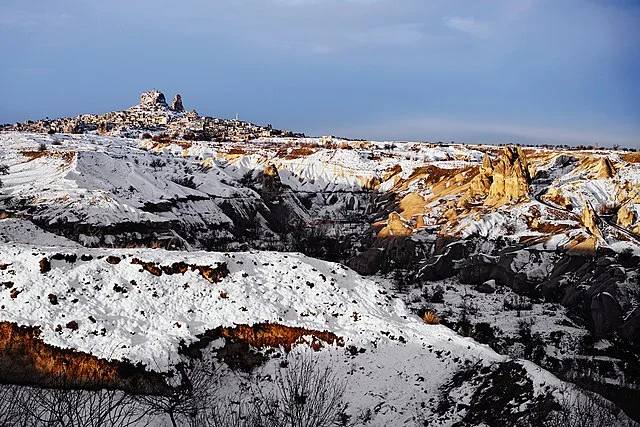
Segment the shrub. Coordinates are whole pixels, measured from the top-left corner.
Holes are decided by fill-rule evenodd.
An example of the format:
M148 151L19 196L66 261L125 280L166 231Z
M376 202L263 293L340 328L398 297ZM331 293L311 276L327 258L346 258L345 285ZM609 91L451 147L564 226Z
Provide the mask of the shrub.
M267 427L326 427L338 425L345 419L344 411L346 407L344 400L346 385L343 380L336 375L329 366L319 367L318 362L310 357L303 357L293 362L280 365L285 367L281 368L276 374L274 391L265 395L260 384L256 384L254 406L252 410L252 425Z
M193 189L197 187L196 183L194 181L194 177L192 176L187 176L189 177L184 177L176 178L172 179L173 182L179 185Z
M155 170L162 169L166 164L165 162L161 160L156 158L151 161L149 165L150 166Z
M5 175L7 175L9 172L9 166L7 165L0 165L0 174Z
M426 311L423 315L423 321L427 324L432 325L436 325L440 323L440 319L439 316L432 311Z

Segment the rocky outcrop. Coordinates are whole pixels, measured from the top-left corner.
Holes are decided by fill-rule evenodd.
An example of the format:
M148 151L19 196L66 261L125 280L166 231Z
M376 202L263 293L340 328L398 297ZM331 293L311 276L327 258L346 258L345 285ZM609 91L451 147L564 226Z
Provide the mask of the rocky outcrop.
M263 171L261 191L263 200L268 203L273 203L279 201L281 197L281 189L282 185L278 170L274 164L268 163Z
M151 110L164 109L168 108L165 96L163 93L157 90L150 90L152 91L143 92L140 97L139 107Z
M387 224L378 234L378 238L401 237L407 237L413 234L414 230L410 223L404 218L396 212L391 212L388 217Z
M597 179L608 179L614 177L616 173L616 169L611 161L608 157L602 157L599 161L598 166Z
M489 191L489 195L485 201L485 206L492 206L494 207L519 201L529 194L529 186L531 183L531 177L529 171L529 166L526 157L520 147L506 146L498 163L493 170L492 178L493 178Z
M370 248L365 251L360 253L349 261L349 267L362 275L369 275L377 273L379 271L385 256L383 248Z
M63 131L64 133L75 134L80 134L84 132L85 131L85 127L84 123L80 120L76 119L72 119L63 124Z
M598 227L598 219L597 215L595 211L589 202L585 201L581 218L581 223L588 233L598 238L599 239L603 239L602 233Z
M99 389L104 388L116 388L135 393L163 392L169 389L160 375L145 371L143 366L135 366L127 362L110 361L76 350L59 348L45 343L40 339L40 327L19 326L10 322L0 322L0 382L31 384L50 387ZM75 321L71 321L68 327L72 328Z
M480 286L492 280L496 283L508 286L518 293L525 294L529 294L533 292L536 283L530 282L524 274L513 270L511 264L516 253L508 253L501 256L475 255L465 259L460 266L460 283Z
M563 192L561 189L551 186L549 186L547 191L543 198L548 201L563 208L568 210L572 210L573 208L570 198L563 194Z
M614 299L612 295L606 292L600 292L592 298L590 307L594 328L594 333L595 337L605 337L618 328L623 322L623 313L619 303Z
M478 173L470 182L468 191L462 196L458 202L458 207L465 207L470 202L477 198L483 198L489 195L490 190L493 180L493 168L490 157L485 153L483 160Z
M178 112L185 112L185 108L183 106L182 102L182 98L180 94L176 94L171 104L171 110Z
M454 276L460 272L460 265L467 257L470 250L469 246L469 242L463 241L458 241L449 244L442 248L440 254L435 255L424 262L420 264L416 277L421 280L431 281L440 280Z
M636 309L628 316L623 324L619 327L618 331L619 335L628 340L636 343L640 343L640 307L636 307Z
M637 234L640 234L640 225L638 216L636 212L630 204L621 206L617 213L617 224L622 227L626 228L628 230Z

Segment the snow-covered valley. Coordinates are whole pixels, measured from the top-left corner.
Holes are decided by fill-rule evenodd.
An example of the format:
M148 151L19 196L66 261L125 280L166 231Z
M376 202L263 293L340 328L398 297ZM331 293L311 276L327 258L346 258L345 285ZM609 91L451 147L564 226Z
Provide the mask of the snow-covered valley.
M32 369L44 375L76 373L71 351L110 363L124 363L158 375L170 387L179 387L182 367L197 358L217 366L233 408L248 404L257 377L262 390L277 390L277 372L298 359L312 358L317 366L326 367L345 384L343 425L389 426L550 425L537 423L562 407L548 403L591 398L614 402L617 423L629 422L619 409L638 420L633 403L640 385L637 362L640 328L640 191L640 165L634 152L355 141L332 138L263 137L237 142L199 141L131 127L125 131L49 134L8 131L0 134L0 303L2 381L38 385L33 376L17 377ZM43 345L38 354L16 353L12 338L29 334ZM138 419L139 424L171 425L167 413ZM489 400L504 402L497 408L486 408ZM246 353L258 361L246 362Z

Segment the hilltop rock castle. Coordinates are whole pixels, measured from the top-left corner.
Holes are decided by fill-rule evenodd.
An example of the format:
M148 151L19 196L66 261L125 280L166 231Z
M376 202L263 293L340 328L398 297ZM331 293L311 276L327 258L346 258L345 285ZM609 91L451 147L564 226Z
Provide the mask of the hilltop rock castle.
M76 134L93 132L124 137L137 137L146 132L163 133L173 137L196 140L233 141L245 141L261 137L304 137L304 134L275 129L271 125L263 126L234 119L223 119L199 115L195 110L187 112L180 94L176 94L170 106L167 102L164 94L156 89L141 94L139 103L125 110L110 112L103 114L84 114L71 118L44 119L35 121L30 120L20 123L0 125L0 130L45 133L72 133Z

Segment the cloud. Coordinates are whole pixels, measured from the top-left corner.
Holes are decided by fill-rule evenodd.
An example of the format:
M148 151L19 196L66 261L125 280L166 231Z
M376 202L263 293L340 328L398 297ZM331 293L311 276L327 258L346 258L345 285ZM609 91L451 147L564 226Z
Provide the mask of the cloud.
M421 24L413 23L402 24L381 26L366 29L356 32L352 32L347 35L349 39L357 43L363 44L384 45L410 45L425 42L443 41L449 38L442 36L435 36L427 34L423 29Z
M455 30L466 33L475 38L485 38L490 37L492 33L490 27L486 23L479 21L474 18L448 17L444 19L444 24L448 27Z

